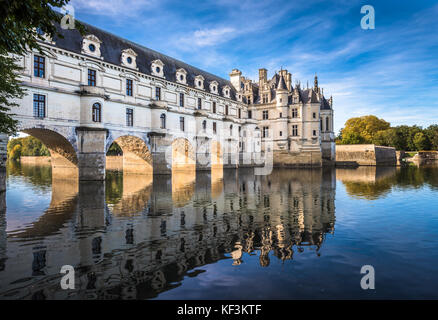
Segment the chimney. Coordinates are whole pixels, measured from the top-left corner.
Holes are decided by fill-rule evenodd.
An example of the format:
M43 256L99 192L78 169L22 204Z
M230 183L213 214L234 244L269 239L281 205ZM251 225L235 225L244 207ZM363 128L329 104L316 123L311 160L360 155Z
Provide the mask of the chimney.
M267 69L263 68L262 68L260 69L259 70L259 87L261 88L263 83L266 83L267 81Z
M291 85L292 81L292 77L291 73L287 73L286 80L286 84L288 91L291 91L292 89Z

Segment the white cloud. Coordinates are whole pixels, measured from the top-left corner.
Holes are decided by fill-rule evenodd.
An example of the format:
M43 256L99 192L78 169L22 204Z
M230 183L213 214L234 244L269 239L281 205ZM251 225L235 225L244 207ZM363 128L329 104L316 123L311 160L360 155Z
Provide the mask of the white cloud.
M106 1L98 0L72 0L70 4L77 10L81 10L83 12L81 13L100 15L110 16L115 18L123 16L136 16L140 15L143 10L151 7L155 4L155 0L131 0L128 5L127 0L104 0Z
M219 28L203 29L197 30L188 36L181 39L180 43L186 45L201 47L211 46L218 45L224 42L228 41L233 38L237 35L236 29L229 27L217 27Z

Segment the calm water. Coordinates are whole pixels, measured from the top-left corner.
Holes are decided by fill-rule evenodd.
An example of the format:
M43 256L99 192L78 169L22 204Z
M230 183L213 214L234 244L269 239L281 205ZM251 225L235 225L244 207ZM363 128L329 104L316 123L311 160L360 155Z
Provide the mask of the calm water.
M52 179L50 167L9 165L7 176L7 191L0 200L0 299L290 299L327 298L438 298L438 167L332 169L316 170L276 170L269 176L254 176L252 170L224 171L223 176L219 173L180 174L169 177L126 176L117 172L109 172L105 183L81 183ZM60 270L62 265L73 265L76 271L76 289L65 291L60 288ZM376 289L365 291L360 288L360 270L363 265L373 265L376 273Z

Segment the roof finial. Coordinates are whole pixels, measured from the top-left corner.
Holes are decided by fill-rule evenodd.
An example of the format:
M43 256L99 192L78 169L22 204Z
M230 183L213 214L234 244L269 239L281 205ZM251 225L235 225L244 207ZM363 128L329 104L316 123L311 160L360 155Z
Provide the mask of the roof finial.
M318 87L318 78L316 73L315 72L314 83L314 89L317 89Z

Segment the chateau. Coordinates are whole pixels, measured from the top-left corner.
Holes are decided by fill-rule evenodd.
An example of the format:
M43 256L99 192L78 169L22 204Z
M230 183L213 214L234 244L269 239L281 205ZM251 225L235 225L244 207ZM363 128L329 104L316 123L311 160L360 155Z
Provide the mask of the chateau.
M313 88L302 88L287 70L281 70L268 80L266 69L260 69L258 83L245 78L239 70L233 69L228 80L221 78L177 60L84 23L86 34L82 35L76 30L65 30L58 28L63 37L41 41L44 53L30 52L20 60L22 84L27 90L26 96L18 102L20 106L12 110L20 124L20 130L41 139L51 151L53 169L77 176L82 180L102 180L105 175L106 152L114 141L123 149L123 170L137 172L170 173L174 170L191 168L199 170L220 167L263 166L270 161L275 166L319 166L334 160L333 108L332 98L326 99L315 75Z

